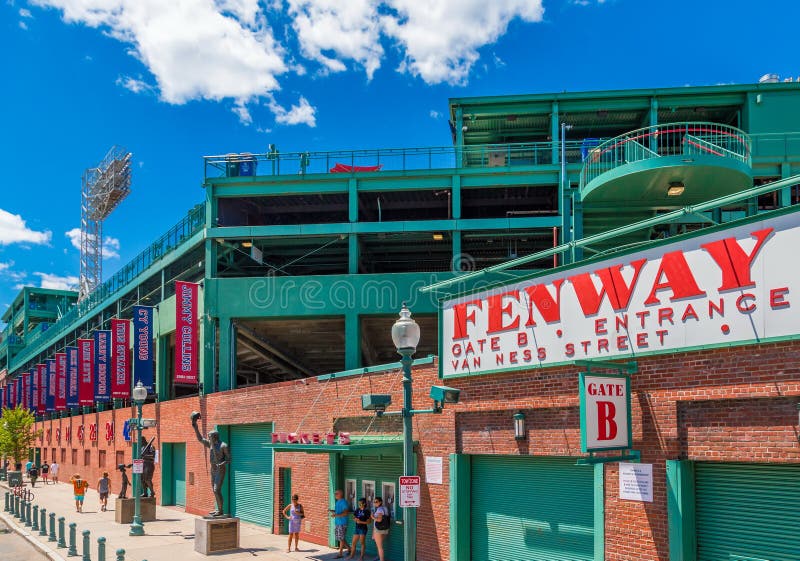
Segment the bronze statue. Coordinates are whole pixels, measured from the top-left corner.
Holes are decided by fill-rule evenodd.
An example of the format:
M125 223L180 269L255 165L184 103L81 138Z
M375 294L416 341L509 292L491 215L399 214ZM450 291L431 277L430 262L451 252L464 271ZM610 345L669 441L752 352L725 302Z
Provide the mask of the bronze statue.
M143 471L141 475L142 491L141 497L155 497L155 493L153 484L153 480L155 468L155 449L153 445L155 437L148 443L145 437L141 435L140 445L141 449L140 453L140 457L143 461Z
M214 517L225 517L222 490L226 474L227 466L231 460L230 452L227 443L221 442L218 431L214 430L208 432L208 438L204 438L198 429L197 422L201 417L200 412L192 412L190 418L197 438L205 447L209 448L209 459L211 466L211 474L212 490L215 497L217 509L209 514Z
M127 489L130 483L126 470L126 468L132 467L132 464L124 465L126 464L118 464L117 469L121 472L122 480L122 486L118 498L127 499Z

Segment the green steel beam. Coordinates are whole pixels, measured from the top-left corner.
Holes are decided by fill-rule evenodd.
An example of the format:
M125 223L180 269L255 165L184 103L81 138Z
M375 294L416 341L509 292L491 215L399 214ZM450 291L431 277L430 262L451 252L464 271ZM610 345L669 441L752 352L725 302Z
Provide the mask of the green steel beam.
M450 501L449 509L450 549L450 561L471 561L471 456L463 454L450 454L449 459ZM599 560L603 557L594 557Z
M695 495L694 462L686 460L666 460L666 476L668 521L669 561L695 561L696 557Z
M361 355L361 333L360 318L357 310L350 309L345 314L345 370L357 369L362 364Z
M667 223L688 214L700 213L720 207L728 206L734 203L800 183L800 174L791 177L748 189L674 211L618 228L596 234L564 244L553 248L515 259L477 271L459 275L451 279L438 282L426 287L422 288L422 292L433 292L457 283L479 278L490 273L499 272L571 250L588 246L657 225Z

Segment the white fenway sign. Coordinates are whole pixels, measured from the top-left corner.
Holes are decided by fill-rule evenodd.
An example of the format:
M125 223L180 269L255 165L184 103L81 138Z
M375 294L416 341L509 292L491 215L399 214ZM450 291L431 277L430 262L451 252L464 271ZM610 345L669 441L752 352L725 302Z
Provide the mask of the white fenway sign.
M707 345L723 345L799 336L800 324L791 308L800 289L800 212L793 213L654 247L648 250L617 257L444 301L441 313L441 373L446 377L546 366L575 360L626 357Z
M632 434L630 422L630 386L629 377L624 375L595 375L583 373L579 375L581 414L581 436L582 452L623 449L632 447Z

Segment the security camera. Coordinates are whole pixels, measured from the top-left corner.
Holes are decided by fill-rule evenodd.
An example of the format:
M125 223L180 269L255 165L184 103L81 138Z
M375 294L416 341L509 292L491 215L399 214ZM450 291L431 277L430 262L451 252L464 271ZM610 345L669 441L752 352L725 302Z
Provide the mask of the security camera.
M460 391L461 390L445 386L432 386L430 392L430 397L436 402L443 404L447 403L456 404L459 402L460 395Z

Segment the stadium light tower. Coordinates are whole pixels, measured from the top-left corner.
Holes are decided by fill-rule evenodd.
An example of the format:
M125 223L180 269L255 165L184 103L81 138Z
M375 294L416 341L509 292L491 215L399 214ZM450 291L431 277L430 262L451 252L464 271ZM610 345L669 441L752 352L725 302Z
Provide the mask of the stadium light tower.
M97 167L87 169L83 174L82 185L80 242L81 250L79 296L79 300L85 299L102 281L102 223L130 192L131 172L131 153L119 146L113 146Z

